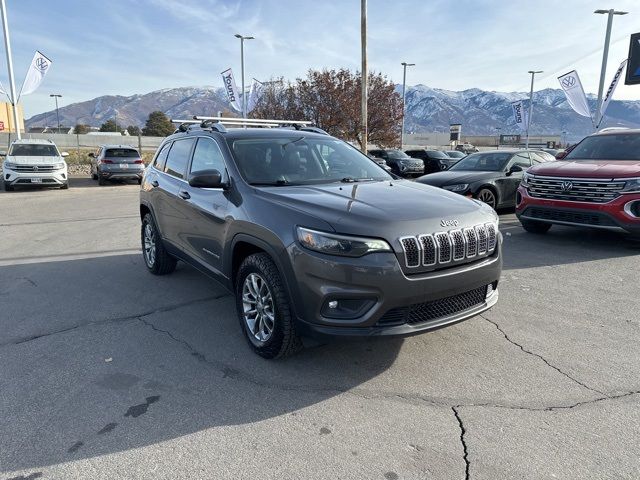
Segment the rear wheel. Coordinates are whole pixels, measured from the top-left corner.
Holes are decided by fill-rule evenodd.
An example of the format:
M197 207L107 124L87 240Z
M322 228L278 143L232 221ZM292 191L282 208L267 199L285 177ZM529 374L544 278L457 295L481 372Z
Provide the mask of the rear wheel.
M4 182L4 187L5 191L14 191L14 187L9 184L11 183L7 182Z
M63 184L60 188L61 189L65 190L69 188L69 183L67 182Z
M91 173L91 178L94 180L98 180L98 176L97 173L93 173L93 170Z
M264 253L258 253L249 256L241 263L236 279L236 305L241 327L249 344L258 355L268 359L288 356L302 349L302 342L296 331L288 296L276 266L270 257Z
M141 240L144 260L147 267L150 272L155 275L163 275L168 274L174 271L177 263L176 259L169 254L165 248L154 220L152 214L148 213L143 218L141 230Z
M520 221L522 226L524 230L530 233L539 234L544 234L548 232L552 225L549 223L521 219Z
M102 176L98 175L98 184L101 186L103 186L107 184L107 181Z
M483 188L478 191L476 198L485 203L495 209L497 205L497 198L493 190L489 188Z

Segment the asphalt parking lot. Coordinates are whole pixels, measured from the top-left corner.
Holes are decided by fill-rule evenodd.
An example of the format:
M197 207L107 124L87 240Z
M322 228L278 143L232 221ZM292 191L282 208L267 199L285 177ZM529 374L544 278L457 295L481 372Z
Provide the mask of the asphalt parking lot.
M640 247L614 234L555 227L544 238L524 233L512 212L501 215L505 260L498 305L482 316L443 330L403 340L381 340L314 347L286 360L266 361L249 352L238 326L232 297L214 282L182 263L170 277L154 277L147 273L139 249L138 185L99 186L88 179L72 179L70 190L0 192L0 479L118 478L439 479L640 478L640 296L638 290Z

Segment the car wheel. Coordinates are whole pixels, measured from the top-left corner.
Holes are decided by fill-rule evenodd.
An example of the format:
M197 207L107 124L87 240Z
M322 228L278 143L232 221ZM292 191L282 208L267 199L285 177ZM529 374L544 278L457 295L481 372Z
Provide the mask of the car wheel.
M302 343L296 331L287 294L276 266L270 257L264 253L249 255L241 264L236 279L236 305L241 327L249 344L258 355L268 359L288 356L302 349Z
M61 189L65 190L69 188L69 183L67 182L63 184L60 188Z
M148 212L143 218L141 230L141 240L144 260L147 267L150 272L155 275L163 275L168 274L174 271L177 263L176 259L167 252L164 246L158 230L152 215Z
M539 234L544 234L548 232L552 225L549 223L521 219L520 221L522 226L524 230L530 233Z
M477 199L487 204L495 209L497 205L497 199L495 194L492 189L486 188L481 188L476 195Z
M10 192L10 191L14 191L14 187L9 184L11 183L7 182L4 182L4 187L5 191Z
M103 186L107 184L107 181L103 177L98 175L98 184L99 186Z
M97 173L93 173L92 171L91 176L92 180L98 180L98 176Z

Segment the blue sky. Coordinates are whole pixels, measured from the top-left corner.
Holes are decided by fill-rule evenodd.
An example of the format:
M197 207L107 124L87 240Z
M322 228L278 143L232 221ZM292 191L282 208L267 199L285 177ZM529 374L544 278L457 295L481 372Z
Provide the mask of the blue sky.
M302 75L310 68L360 68L360 0L109 0L7 0L16 82L19 88L34 51L40 48L54 63L39 91L23 98L26 117L53 108L49 93L61 93L63 105L107 94L128 95L177 86L207 85L222 86L219 73L231 65L239 78L239 41L233 36L236 32L257 37L245 44L246 76L264 80L281 75L288 79ZM635 0L610 0L610 4L588 0L448 0L369 0L369 68L384 73L397 83L402 82L402 60L417 64L408 71L407 83L456 90L476 87L496 91L528 91L529 83L528 69L545 70L536 82L536 89L558 87L557 76L576 67L588 92L597 92L606 16L593 14L593 9L614 7L632 13L615 19L606 85L621 60L627 56L629 34L640 31L640 3ZM620 84L614 98L640 99L640 86L628 87ZM4 55L0 55L0 78L6 86L7 79Z

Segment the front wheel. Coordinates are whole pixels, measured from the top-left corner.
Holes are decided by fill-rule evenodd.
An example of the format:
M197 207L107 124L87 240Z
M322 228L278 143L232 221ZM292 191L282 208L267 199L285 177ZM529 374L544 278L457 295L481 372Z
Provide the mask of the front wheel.
M524 230L530 233L539 234L544 234L548 232L552 225L549 223L521 219L520 221L522 226Z
M256 353L264 358L271 359L291 355L302 348L302 343L296 331L288 296L276 266L270 257L264 253L249 255L241 264L236 279L236 305L241 327L249 344Z
M4 182L4 187L5 191L9 192L14 191L14 187L8 182Z
M495 209L497 205L497 199L495 193L489 188L483 188L478 191L476 198L485 203Z
M150 272L155 275L163 275L168 274L174 271L177 263L176 259L169 254L166 250L152 215L148 212L143 218L141 230L141 240L144 260L147 267Z
M63 184L61 184L63 185L59 188L65 190L69 188L69 183L67 182Z

